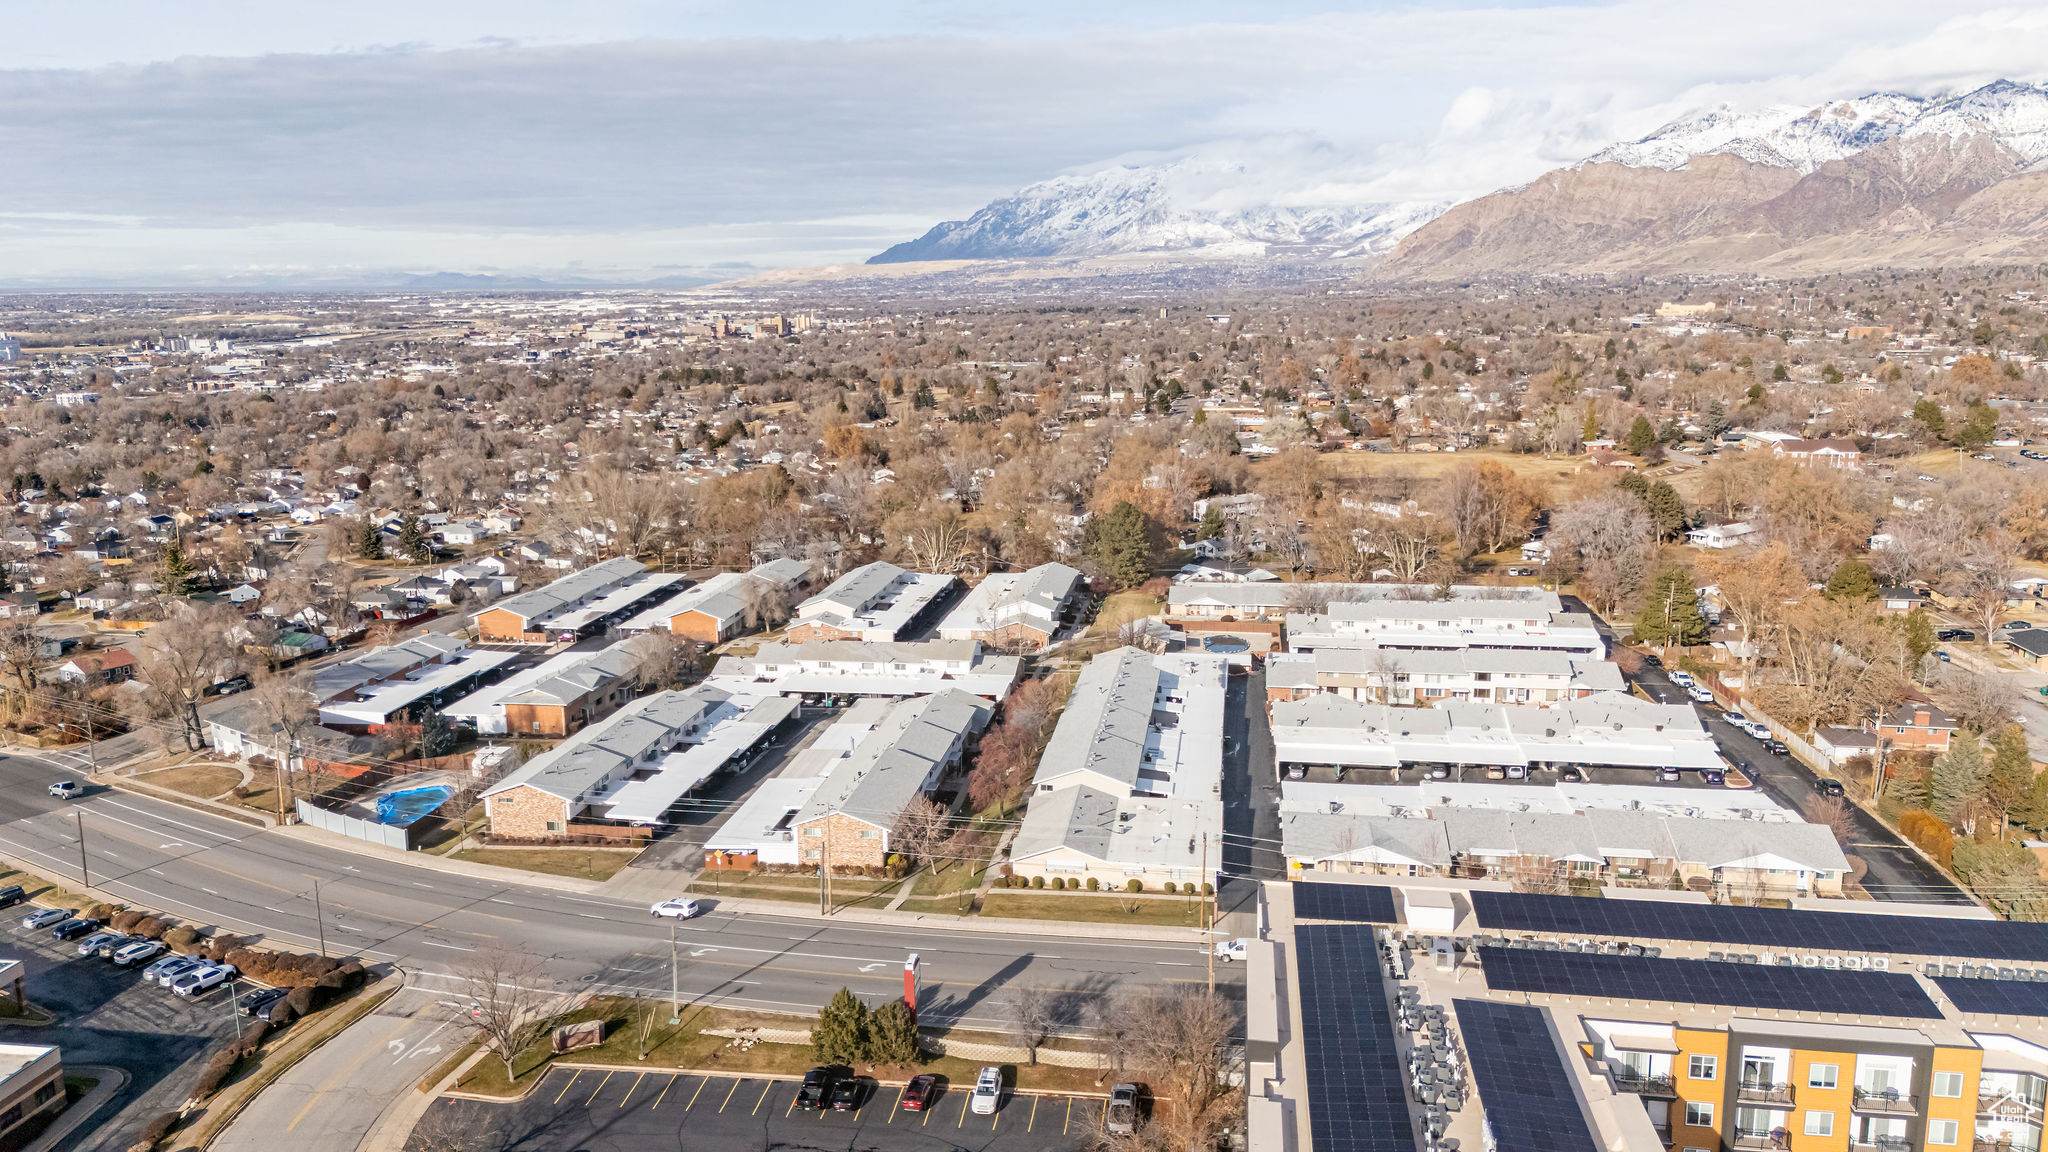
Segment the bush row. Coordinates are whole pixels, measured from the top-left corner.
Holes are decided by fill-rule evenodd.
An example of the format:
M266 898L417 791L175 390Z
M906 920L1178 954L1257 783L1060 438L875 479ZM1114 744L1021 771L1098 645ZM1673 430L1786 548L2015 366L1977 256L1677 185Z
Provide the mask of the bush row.
M1000 887L1023 889L1075 890L1102 891L1100 879L1090 876L1084 881L1079 877L1072 877L1016 876L997 877L995 883ZM1169 895L1177 894L1210 896L1214 894L1213 884L1206 884L1165 882L1161 887L1162 892ZM1142 880L1132 878L1122 886L1122 890L1131 893L1141 893L1146 890Z

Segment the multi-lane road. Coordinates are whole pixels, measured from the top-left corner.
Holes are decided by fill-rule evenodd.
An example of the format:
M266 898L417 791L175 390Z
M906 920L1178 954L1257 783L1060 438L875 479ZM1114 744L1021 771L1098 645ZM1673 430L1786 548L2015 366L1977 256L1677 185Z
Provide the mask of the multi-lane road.
M79 824L93 888L118 899L308 950L323 938L330 951L401 965L443 985L471 957L498 948L521 948L543 959L545 979L564 991L601 988L667 994L671 984L671 922L652 919L645 904L434 870L324 844L126 792L98 791L76 802L53 801L43 789L65 772L33 758L0 757L0 802L14 818L0 824L0 852L70 884L80 880ZM739 915L716 910L676 925L674 982L686 998L743 1007L811 1012L842 985L876 998L901 989L904 958L918 952L926 1020L1001 1025L1003 989L1014 982L1097 992L1120 983L1205 978L1199 940L1191 934L1187 943L1036 935L993 927L933 929L917 925L825 920L796 913Z

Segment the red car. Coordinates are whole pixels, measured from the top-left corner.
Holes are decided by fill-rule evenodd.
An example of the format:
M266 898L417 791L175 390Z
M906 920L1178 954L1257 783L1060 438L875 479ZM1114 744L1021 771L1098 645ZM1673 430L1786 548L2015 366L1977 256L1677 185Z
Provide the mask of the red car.
M938 1080L934 1074L921 1074L912 1078L908 1083L901 1100L902 1110L923 1111L930 1106L937 1094Z

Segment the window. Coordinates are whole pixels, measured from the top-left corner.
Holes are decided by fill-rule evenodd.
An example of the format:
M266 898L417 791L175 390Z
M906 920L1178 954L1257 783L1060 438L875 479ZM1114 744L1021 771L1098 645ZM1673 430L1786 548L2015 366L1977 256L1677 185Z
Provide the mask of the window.
M803 834L808 837L818 837L823 835L823 828L816 826L804 828Z
M561 831L560 821L546 821L546 830L552 832Z
M1710 1055L1693 1055L1689 1057L1688 1074L1690 1079L1711 1080L1718 1077L1718 1057Z
M38 1087L33 1098L34 1103L41 1104L46 1102L57 1095L60 1089L58 1082L53 1080Z
M859 832L859 839L877 839L880 835L880 831L873 829L864 829Z
M1807 1136L1829 1136L1833 1134L1835 1114L1833 1112L1808 1110L1805 1114L1804 1131Z
M1931 1093L1934 1097L1947 1098L1960 1098L1963 1093L1964 1076L1961 1072L1947 1071L1938 1071L1932 1074Z
M1835 1089L1838 1085L1839 1066L1835 1064L1814 1063L1809 1066L1808 1087L1824 1089Z
M1687 1101L1685 1113L1685 1123L1689 1126L1714 1128L1714 1104L1703 1102Z
M1927 1140L1928 1145L1955 1145L1958 1141L1959 1124L1955 1119L1935 1119L1929 1121Z

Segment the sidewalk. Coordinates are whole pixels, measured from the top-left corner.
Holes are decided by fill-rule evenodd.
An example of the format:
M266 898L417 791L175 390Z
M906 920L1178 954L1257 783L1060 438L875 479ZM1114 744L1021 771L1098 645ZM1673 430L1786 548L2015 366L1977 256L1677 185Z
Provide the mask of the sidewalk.
M302 824L295 824L278 830L279 834L331 849L386 860L393 863L498 883L545 888L585 895L606 895L603 882L577 879L446 858L423 852L394 849Z
M38 1137L24 1148L22 1152L46 1152L60 1143L88 1121L107 1101L120 1093L130 1081L130 1074L122 1069L108 1066L77 1065L64 1068L65 1073L93 1077L98 1081L94 1088L64 1112Z

